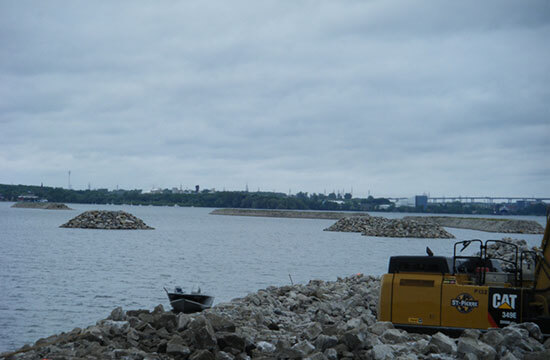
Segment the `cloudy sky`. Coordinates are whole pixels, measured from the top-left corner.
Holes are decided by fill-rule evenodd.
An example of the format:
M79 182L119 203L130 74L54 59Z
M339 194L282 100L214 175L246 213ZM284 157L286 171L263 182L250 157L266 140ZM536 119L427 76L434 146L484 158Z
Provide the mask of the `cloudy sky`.
M422 193L441 195L550 196L550 1L536 1L133 1L0 1L0 184L40 184L67 187L69 169L73 188L112 188L195 187L235 190L249 189L319 193L353 189L354 196L409 196Z

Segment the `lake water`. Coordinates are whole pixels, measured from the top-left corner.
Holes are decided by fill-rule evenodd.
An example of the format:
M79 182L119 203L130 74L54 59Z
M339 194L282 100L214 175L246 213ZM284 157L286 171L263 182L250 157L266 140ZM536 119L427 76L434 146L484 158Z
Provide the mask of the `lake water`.
M502 234L447 228L458 239L408 239L367 237L354 233L323 232L336 221L325 220L222 216L208 215L212 209L144 206L114 206L69 204L71 211L10 208L12 203L0 203L0 352L9 351L53 334L91 325L109 315L112 309L120 305L125 309L152 309L160 303L168 310L170 306L163 289L181 285L186 291L201 286L203 292L216 295L215 303L225 302L269 286L289 285L291 276L294 283L306 283L311 279L334 280L357 273L380 275L386 272L388 259L390 255L424 255L428 245L436 255L452 256L454 241L474 238L497 239L508 236L526 239L530 245L539 245L543 235ZM124 210L140 218L157 229L146 231L67 229L58 227L85 210ZM372 215L399 218L406 214L378 213ZM545 217L513 217L535 220L545 225Z

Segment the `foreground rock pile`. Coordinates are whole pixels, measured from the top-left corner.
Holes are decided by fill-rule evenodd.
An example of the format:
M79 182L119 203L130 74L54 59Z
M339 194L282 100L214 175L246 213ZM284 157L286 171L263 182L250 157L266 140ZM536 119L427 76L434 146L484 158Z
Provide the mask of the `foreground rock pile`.
M361 232L362 235L380 237L402 237L425 238L454 238L454 236L435 223L420 223L413 220L401 219L389 219L381 217L365 216L359 217L347 217L339 220L324 231L357 232Z
M200 314L176 314L164 311L161 304L151 312L144 310L124 311L120 308L115 309L107 319L98 321L96 325L40 340L32 347L23 348L19 354L7 357L21 359L56 358L147 359L229 360L234 359L388 359L544 359L550 356L550 340L543 344L541 332L535 324L526 323L488 331L483 334L476 330L468 330L457 340L438 332L434 336L409 333L396 329L389 322L376 322L376 307L379 288L379 278L358 275L333 282L312 281L306 285L271 287L225 304L220 304Z
M496 219L492 218L472 218L441 216L408 216L403 219L410 219L425 224L435 224L446 227L461 228L477 230L489 232L508 233L540 234L544 234L544 229L538 222L530 220L520 220L504 219L500 218Z
M60 226L64 228L76 228L99 229L128 229L132 230L143 229L154 229L148 226L140 219L130 214L123 211L96 211L87 211L70 220L70 221Z

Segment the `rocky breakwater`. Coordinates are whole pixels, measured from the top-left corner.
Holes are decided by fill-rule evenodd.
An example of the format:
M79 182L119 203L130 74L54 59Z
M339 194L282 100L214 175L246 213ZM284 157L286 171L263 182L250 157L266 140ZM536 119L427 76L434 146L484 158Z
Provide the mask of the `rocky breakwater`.
M381 217L367 216L359 217L347 217L339 220L324 231L359 232L366 236L385 237L431 238L454 238L454 236L435 223L420 223L413 220L403 219L389 219Z
M287 210L278 210L256 209L244 209L224 208L222 209L215 209L209 214L214 215L246 216L267 217L292 218L313 219L339 219L352 216L368 216L368 213L360 213L324 211L309 211Z
M489 232L508 233L539 234L544 234L544 229L538 222L530 220L521 220L496 218L474 218L439 216L408 216L403 219L408 219L413 220L419 223L428 224L435 224L446 227L470 229Z
M17 202L10 207L15 208L30 208L35 209L58 210L73 210L70 208L66 205L62 203L38 202Z
M9 359L72 358L103 359L177 359L203 360L260 359L313 359L318 360L357 359L546 359L550 354L550 340L544 343L540 330L535 324L527 323L490 330L483 334L477 330L467 330L458 339L439 333L433 335L409 333L395 328L391 323L375 321L379 289L379 278L359 275L331 282L315 280L305 285L270 287L228 303L223 303L199 314L175 314L158 305L152 312L145 310L123 311L122 307L113 310L110 316L85 329L78 328L69 332L39 340L33 345L26 346L14 353L0 355Z
M130 230L140 230L155 229L148 226L140 219L130 214L123 211L101 211L95 210L93 211L87 211L70 220L70 221L60 226L64 228L74 228L97 229L113 229L117 230L121 229Z

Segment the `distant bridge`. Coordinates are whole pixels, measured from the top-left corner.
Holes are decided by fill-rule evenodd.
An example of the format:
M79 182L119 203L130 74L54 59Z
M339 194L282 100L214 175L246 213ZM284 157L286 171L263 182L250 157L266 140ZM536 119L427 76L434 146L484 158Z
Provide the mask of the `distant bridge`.
M428 197L428 201L433 203L441 201L442 202L450 201L452 202L456 201L463 202L483 202L492 203L496 201L502 202L506 201L511 204L514 201L528 201L532 202L549 201L550 199L549 197L513 197L515 196L507 197L501 197L479 196L454 196L448 197L445 196L441 197Z
M550 201L550 197L521 197L513 196L505 197L477 196L454 196L432 197L428 196L428 202L434 203L441 202L452 202L456 201L463 202L487 202L485 203L502 202L506 201L511 204L514 201L527 201L531 202ZM391 201L397 201L401 200L414 199L414 197L387 197Z

